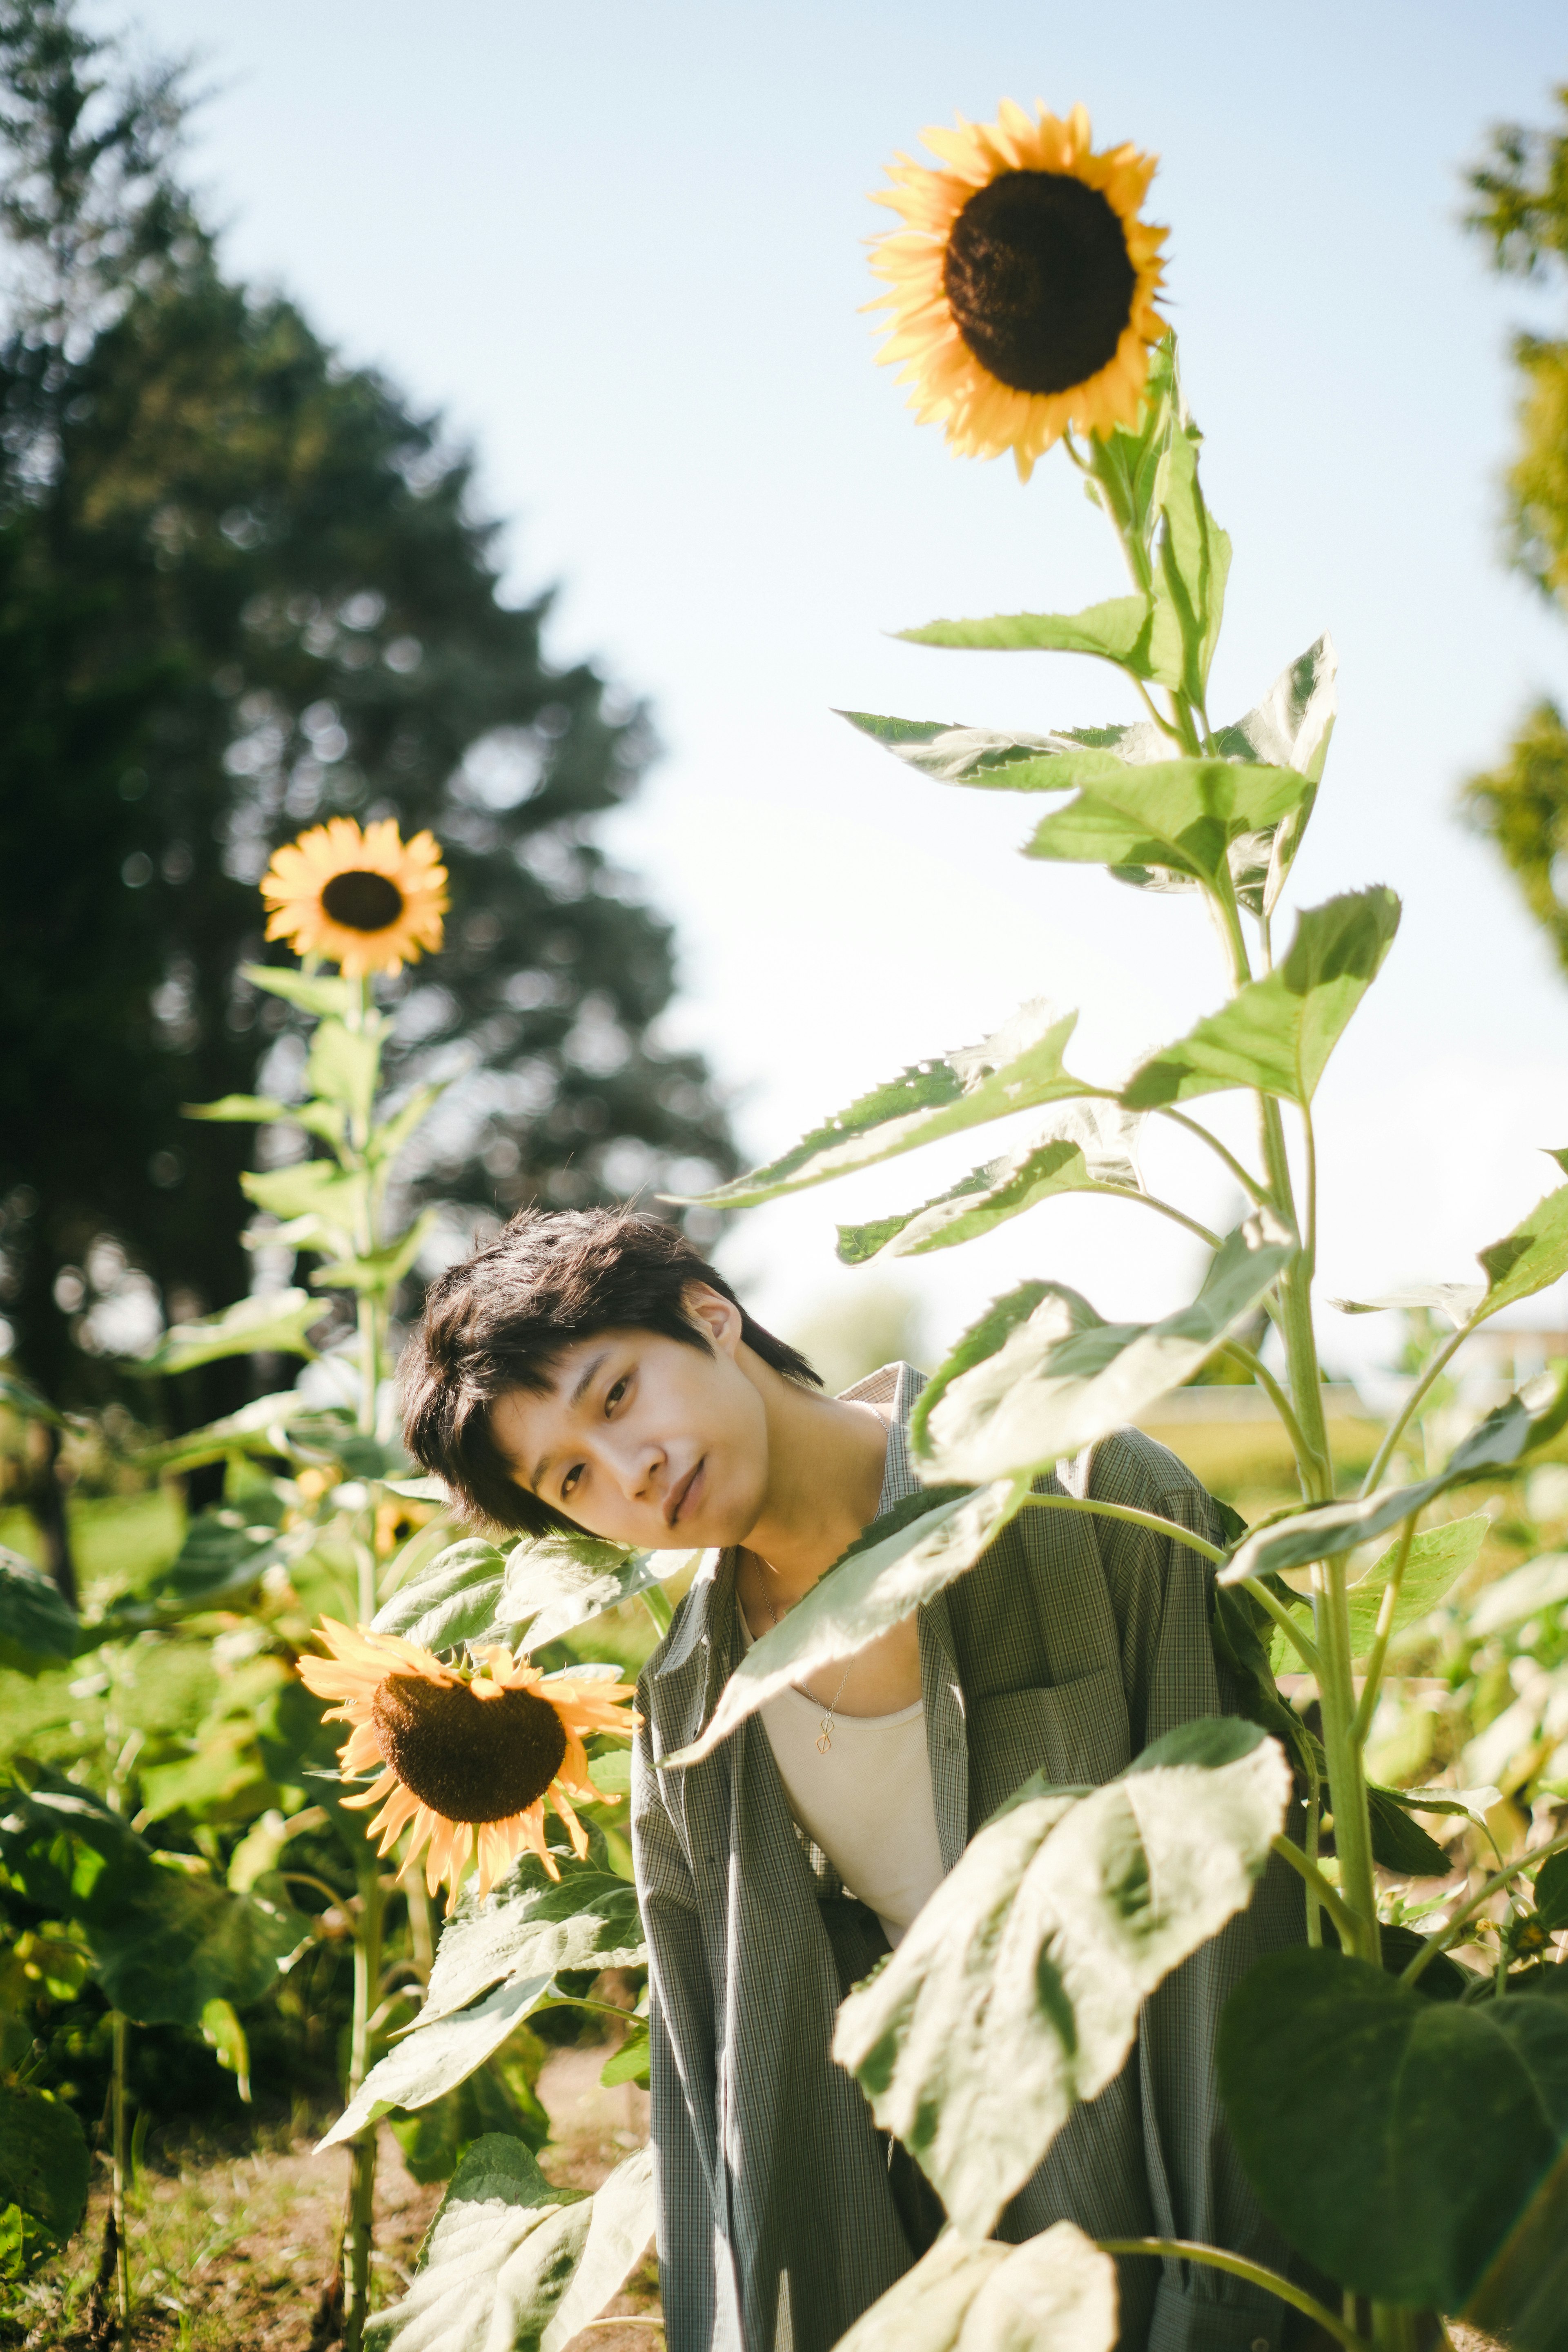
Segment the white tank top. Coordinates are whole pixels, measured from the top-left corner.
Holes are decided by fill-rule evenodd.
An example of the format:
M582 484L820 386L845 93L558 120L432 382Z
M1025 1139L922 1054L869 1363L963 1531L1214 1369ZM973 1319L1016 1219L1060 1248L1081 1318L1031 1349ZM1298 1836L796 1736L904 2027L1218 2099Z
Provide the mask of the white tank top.
M878 1915L890 1945L895 1947L943 1874L937 1833L922 1701L886 1716L834 1717L827 1752L818 1751L825 1708L803 1692L786 1687L759 1710L794 1819L832 1862L847 1889ZM744 1646L752 1647L752 1637L737 1599L736 1606Z

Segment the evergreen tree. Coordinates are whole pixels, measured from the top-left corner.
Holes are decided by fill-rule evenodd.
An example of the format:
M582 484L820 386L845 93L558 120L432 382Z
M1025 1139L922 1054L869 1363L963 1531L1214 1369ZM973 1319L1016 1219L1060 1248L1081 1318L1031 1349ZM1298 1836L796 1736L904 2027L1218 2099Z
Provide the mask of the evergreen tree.
M1463 791L1466 813L1478 830L1492 840L1513 872L1531 911L1552 937L1562 967L1568 971L1568 725L1557 702L1543 698L1528 713L1498 768L1470 779ZM1520 334L1512 352L1521 380L1518 453L1506 478L1512 561L1562 616L1568 617L1568 339ZM1489 243L1494 267L1540 281L1568 270L1568 84L1556 90L1561 127L1537 131L1512 124L1494 131L1489 161L1469 176L1477 202L1466 225Z
M541 646L548 597L519 610L499 598L492 525L474 519L469 463L377 373L344 366L291 303L229 282L174 169L184 101L176 71L135 80L65 0L0 0L0 221L16 293L0 351L0 695L5 745L0 850L9 904L0 936L0 1304L26 1372L59 1402L101 1401L138 1323L218 1307L250 1286L237 1176L257 1152L253 1130L184 1121L180 1105L261 1088L288 1095L300 1055L284 1006L247 987L239 966L267 957L257 883L275 845L339 811L436 832L452 876L447 950L381 989L398 1023L390 1072L400 1084L467 1064L412 1186L469 1214L630 1195L735 1163L700 1060L662 1051L651 1031L673 990L670 930L628 894L592 841L593 820L633 792L656 746L646 709L614 694L592 667L552 668ZM233 1402L233 1370L217 1365L163 1408L184 1423Z

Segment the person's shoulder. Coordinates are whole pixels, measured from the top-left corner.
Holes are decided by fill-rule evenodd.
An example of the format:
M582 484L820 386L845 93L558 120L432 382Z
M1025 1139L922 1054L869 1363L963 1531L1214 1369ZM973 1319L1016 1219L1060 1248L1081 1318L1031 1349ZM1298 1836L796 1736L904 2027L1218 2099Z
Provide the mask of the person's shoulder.
M1115 1431L1094 1445L1089 1454L1087 1491L1095 1499L1147 1508L1163 1496L1206 1495L1206 1490L1193 1471L1170 1449L1141 1430L1129 1426Z

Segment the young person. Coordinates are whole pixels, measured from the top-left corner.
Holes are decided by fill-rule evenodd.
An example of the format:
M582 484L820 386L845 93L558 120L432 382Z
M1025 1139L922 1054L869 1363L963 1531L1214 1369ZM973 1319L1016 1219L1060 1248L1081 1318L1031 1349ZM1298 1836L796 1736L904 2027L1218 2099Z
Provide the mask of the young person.
M1022 1513L961 1579L854 1657L782 1694L700 1764L672 1771L661 1760L697 1738L743 1651L785 1615L871 1519L918 1490L906 1431L923 1376L894 1364L835 1399L800 1355L753 1322L721 1277L674 1228L647 1215L524 1212L493 1243L433 1285L404 1373L407 1446L484 1520L534 1535L566 1525L636 1549L702 1549L703 1563L641 1679L633 1783L633 1852L650 1955L653 2136L658 2162L660 2283L671 2352L825 2352L931 2242L942 2209L905 2152L877 2129L859 2087L828 2055L837 2002L889 1948L996 1806L1039 1769L1062 1783L1103 1783L1175 1724L1235 1707L1209 1637L1213 1568L1195 1551L1124 1521L1055 1511ZM1137 2046L1118 2078L1071 2119L1005 2216L1000 2235L1018 2241L1067 2216L1093 2236L1194 2238L1286 2270L1289 2256L1247 2186L1217 2107L1212 2050L1222 2001L1255 1957L1301 1936L1300 1888L1272 1871L1250 1908L1165 1981L1145 2005ZM1279 2352L1284 2305L1214 2268L1127 2257L1119 2265L1123 2352ZM1135 1507L1219 1540L1212 1501L1175 1456L1137 1432L1121 1431L1041 1486Z

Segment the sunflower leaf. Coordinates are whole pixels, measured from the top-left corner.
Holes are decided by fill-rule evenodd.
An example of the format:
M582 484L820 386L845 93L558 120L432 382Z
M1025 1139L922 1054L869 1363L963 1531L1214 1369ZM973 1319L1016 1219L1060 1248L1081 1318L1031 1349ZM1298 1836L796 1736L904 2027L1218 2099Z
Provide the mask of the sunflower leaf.
M987 789L1030 792L1071 790L1091 782L1131 759L1163 757L1171 750L1171 739L1148 723L1089 730L1064 730L1049 735L1005 735L952 722L915 722L843 709L837 714L879 742L905 764L937 781Z
M363 1293L391 1294L408 1272L424 1244L438 1223L439 1212L433 1206L425 1209L402 1236L381 1248L318 1266L310 1276L312 1286L349 1287Z
M342 1171L334 1160L320 1158L266 1171L247 1171L241 1175L241 1190L263 1211L288 1221L309 1215L341 1232L349 1243L363 1223L366 1181L361 1173Z
M931 1597L969 1567L1021 1507L1026 1486L1005 1481L979 1489L924 1490L876 1519L788 1614L753 1644L726 1685L710 1724L693 1744L661 1759L664 1769L681 1768L700 1760L779 1691L835 1661L842 1661Z
M289 967L248 964L241 967L243 977L253 986L282 998L304 1011L319 1015L344 1018L357 1010L359 999L354 984L341 978L310 976Z
M1309 820L1322 775L1334 723L1337 656L1331 637L1325 633L1275 681L1265 699L1240 720L1215 731L1215 748L1226 757L1296 769L1307 778L1309 788L1294 809L1259 839L1268 853L1263 878L1258 887L1238 879L1236 895L1256 915L1271 913L1284 887Z
M1173 337L1166 337L1150 352L1143 397L1134 426L1119 425L1093 449L1093 471L1085 480L1086 495L1107 512L1120 533L1152 555L1162 512L1158 501L1162 466L1175 421L1175 352Z
M351 1118L368 1122L379 1076L382 1041L391 1024L383 1014L366 1011L360 1027L352 1029L340 1019L323 1019L312 1038L305 1080L313 1096L342 1106Z
M1282 1572L1347 1552L1422 1509L1447 1489L1512 1466L1552 1440L1568 1423L1568 1370L1544 1376L1493 1411L1461 1442L1442 1471L1417 1483L1313 1508L1260 1528L1240 1545L1218 1574L1222 1583Z
M552 1989L552 1976L511 1977L477 2004L415 2029L374 2065L336 2124L319 2143L318 2152L346 2140L395 2108L419 2109L458 2086L493 2054Z
M169 1327L151 1353L136 1360L136 1370L146 1373L173 1374L231 1356L262 1353L291 1353L309 1359L316 1353L304 1335L330 1311L327 1305L303 1290L291 1288L246 1297L221 1313Z
M1092 2099L1125 2063L1145 1996L1249 1901L1290 1797L1290 1773L1279 1744L1238 1718L1211 1718L1184 1726L1142 1753L1121 1777L1083 1797L1053 1789L1025 1800L979 1832L883 1967L839 2008L832 2054L860 2081L879 2125L905 2141L936 2188L956 2229L984 2240L1009 2198L1041 2161L1079 2101Z
M442 1931L424 2008L408 2031L408 2038L429 2030L437 2021L464 2010L496 1983L577 1970L640 1965L646 1955L637 1896L631 1884L592 1862L558 1854L559 1882L549 1877L536 1853L524 1853L481 1902L470 1879Z
M1229 860L1234 845L1271 826L1300 803L1309 788L1306 778L1292 769L1211 759L1177 759L1121 768L1044 818L1022 854L1053 861L1102 864L1118 872L1132 868L1130 878L1146 878L1146 869L1163 869L1219 890L1230 888Z
M837 2352L1110 2352L1118 2334L1116 2264L1070 2221L1063 2221L1016 2247L988 2240L975 2242L951 2230L943 2232L931 2251L868 2308L837 2347Z
M959 621L942 620L896 633L901 641L955 649L1046 650L1084 654L1103 658L1146 680L1158 677L1152 643L1158 616L1153 598L1131 593L1096 604L1071 616L1028 613Z
M1198 478L1197 448L1202 437L1191 419L1173 374L1173 426L1162 455L1154 497L1162 520L1155 581L1156 643L1162 655L1161 681L1201 708L1221 624L1232 541L1208 513ZM1168 614L1175 627L1159 625Z
M1327 1060L1385 959L1398 926L1401 904L1393 890L1378 886L1301 912L1289 954L1266 976L1245 984L1219 1012L1200 1021L1187 1037L1163 1049L1137 1071L1121 1097L1131 1108L1145 1109L1232 1087L1250 1087L1304 1105L1310 1103Z
M1294 1240L1267 1211L1231 1232L1215 1255L1197 1297L1189 1306L1151 1325L1105 1324L1080 1296L1061 1284L1023 1284L970 1330L922 1392L910 1424L911 1448L926 1476L981 1480L1033 1475L1132 1420L1158 1395L1187 1380L1250 1316L1295 1253Z
M34 1677L46 1667L59 1665L75 1657L81 1644L81 1626L76 1612L60 1593L52 1578L26 1559L0 1546L0 1667Z
M372 1129L366 1149L367 1159L376 1166L393 1162L454 1079L420 1087L381 1125Z
M1092 1098L1058 1107L1032 1144L982 1166L918 1209L862 1225L838 1227L837 1255L845 1264L861 1264L885 1250L893 1255L914 1255L959 1244L991 1230L1047 1198L1068 1192L1140 1192L1143 1189L1131 1150L1139 1123L1118 1107Z
M801 1190L939 1139L1045 1102L1082 1097L1093 1090L1065 1070L1061 1057L1077 1021L1076 1012L1058 1013L1042 999L1024 1004L1006 1025L979 1044L907 1068L826 1122L776 1160L700 1198L710 1206L745 1206Z

